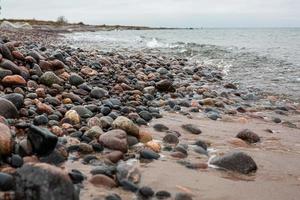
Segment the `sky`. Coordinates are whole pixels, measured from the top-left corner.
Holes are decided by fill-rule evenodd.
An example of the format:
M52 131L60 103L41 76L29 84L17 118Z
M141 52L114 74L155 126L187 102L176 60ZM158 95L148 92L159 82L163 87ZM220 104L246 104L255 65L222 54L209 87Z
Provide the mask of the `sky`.
M65 16L69 22L83 22L87 24L109 24L132 25L142 25L158 27L256 27L300 27L300 0L1 0L1 18L18 18L52 20L56 20L58 16Z

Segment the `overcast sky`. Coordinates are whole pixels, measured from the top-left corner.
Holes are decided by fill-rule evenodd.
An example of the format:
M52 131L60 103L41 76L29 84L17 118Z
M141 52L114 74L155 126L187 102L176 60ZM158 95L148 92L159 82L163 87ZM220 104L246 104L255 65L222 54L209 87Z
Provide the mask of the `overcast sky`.
M77 22L81 21L91 24L111 24L134 25L160 26L179 27L286 27L290 26L295 27L300 27L300 0L1 0L2 9L1 14L1 18L21 18L53 20L62 15L72 22Z

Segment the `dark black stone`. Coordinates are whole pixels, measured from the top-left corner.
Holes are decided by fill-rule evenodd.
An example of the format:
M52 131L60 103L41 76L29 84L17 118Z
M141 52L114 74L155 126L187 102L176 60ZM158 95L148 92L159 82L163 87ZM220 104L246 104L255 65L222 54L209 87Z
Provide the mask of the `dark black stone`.
M151 113L150 113L147 111L141 111L139 114L141 118L142 118L146 121L148 122L152 120L152 116Z
M152 188L148 187L141 187L138 192L140 196L141 195L143 197L148 198L152 197L154 194L154 190L153 192Z
M169 130L170 129L166 126L162 124L156 124L152 127L157 131L162 132Z
M116 168L117 167L108 165L102 164L104 165L97 166L93 169L92 169L90 173L94 175L101 174L108 176L112 178L113 178L113 177L116 172Z
M106 195L105 200L122 200L120 196L117 194L111 194L107 196Z
M196 125L190 124L187 124L180 126L185 130L193 134L197 134L197 135L202 133L202 132Z
M84 176L79 170L73 169L72 169L70 173L69 171L69 175L73 183L73 184L77 184L82 182L84 180Z
M22 95L18 93L10 93L12 94L8 94L1 97L4 98L12 102L16 107L18 109L22 108L24 103L24 99L23 95Z
M33 152L39 155L43 156L48 155L53 151L56 146L58 140L57 136L52 133L47 129L38 127L33 125L31 125L28 132L28 138L33 148Z
M111 112L111 108L107 107L108 106L103 106L101 109L101 113L105 116L109 114Z
M34 125L38 126L39 125L46 125L48 122L48 118L46 116L42 115L39 115L35 117L33 121Z
M201 147L205 150L207 150L207 146L208 147L206 143L205 142L201 140L197 140L194 144Z
M142 150L141 150L140 154L141 158L153 160L151 159L159 159L160 155L153 151L149 149L144 149Z
M14 180L13 176L9 174L3 173L0 172L0 191L8 191L13 189L14 187Z
M12 154L11 161L11 166L17 168L21 167L22 166L24 162L23 163L23 158L20 156L16 154L14 154L13 156Z
M156 195L155 193L156 198L160 200L170 198L171 196L171 194L167 191L162 191L164 190L156 192Z
M127 191L135 192L139 189L138 185L137 185L130 181L125 179L124 179L120 181L120 184L124 190L129 190Z

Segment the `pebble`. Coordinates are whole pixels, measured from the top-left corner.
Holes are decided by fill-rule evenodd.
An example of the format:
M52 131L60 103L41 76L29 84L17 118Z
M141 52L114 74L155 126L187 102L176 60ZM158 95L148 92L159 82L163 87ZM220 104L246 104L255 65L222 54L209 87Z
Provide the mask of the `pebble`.
M238 133L236 137L245 141L249 143L256 143L260 141L260 137L255 133L252 131L248 129L246 129L242 130L242 131Z
M120 129L114 129L116 130L112 130L105 133L100 136L99 141L104 146L110 149L115 150L119 150L125 153L127 152L128 148L127 140L127 136L126 132Z
M92 178L88 181L91 183L95 186L98 187L104 187L113 188L117 186L116 182L111 178L105 175L101 174L99 174L92 176Z
M202 132L196 125L190 124L185 124L181 126L183 129L193 134L194 134L198 135L202 133Z
M156 160L160 158L160 155L153 151L154 150L145 149L143 150L141 150L140 154L141 158L152 160L152 159L156 159Z

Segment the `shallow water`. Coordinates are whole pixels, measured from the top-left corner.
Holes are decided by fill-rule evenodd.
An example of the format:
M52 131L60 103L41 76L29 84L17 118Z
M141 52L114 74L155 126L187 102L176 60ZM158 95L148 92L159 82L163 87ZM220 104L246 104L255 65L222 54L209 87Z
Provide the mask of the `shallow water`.
M253 90L286 95L295 99L300 99L300 28L279 28L277 29L208 29L186 30L168 30L110 31L75 33L67 35L67 39L72 45L87 48L94 48L106 51L141 51L158 54L179 55L208 66L213 65L221 68L226 75L226 79L238 83L241 87L248 88L252 88Z

